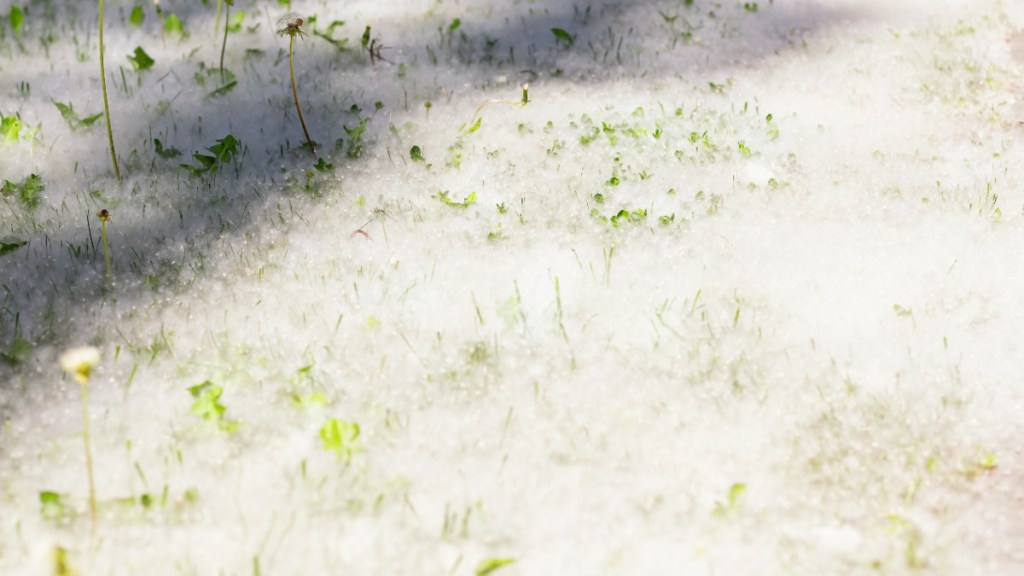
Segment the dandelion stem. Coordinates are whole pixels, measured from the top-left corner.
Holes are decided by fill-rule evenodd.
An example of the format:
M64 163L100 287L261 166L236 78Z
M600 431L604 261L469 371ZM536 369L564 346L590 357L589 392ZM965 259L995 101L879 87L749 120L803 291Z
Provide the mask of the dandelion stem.
M92 460L88 408L88 382L80 382L81 397L83 420L83 434L85 450L85 457L87 470L89 489L89 498L90 514L92 525L92 534L94 538L97 524L97 506L95 494L95 486Z
M112 271L110 253L106 227L106 223L109 218L109 212L105 209L98 214L98 216L101 222L101 234L105 258L107 276L108 280L112 280Z
M312 154L315 160L317 157L315 146L308 132L300 104L298 95L294 69L294 43L295 35L291 34L289 44L289 66L290 70L293 95L299 119Z
M225 81L224 58L229 28L230 17L229 19L231 3L229 2L225 8L225 22L221 53L220 54L220 74L222 85ZM218 23L219 21L221 0L218 0Z
M215 41L220 29L220 23L222 8L223 0L217 0L216 10L216 14L214 30L215 30L214 35Z
M118 181L121 181L121 175L118 166L109 110L107 86L105 73L104 44L103 8L104 4L103 0L99 0L98 6L99 8L98 24L99 32L99 56L101 75L101 81L105 115L106 119L108 140L114 171Z

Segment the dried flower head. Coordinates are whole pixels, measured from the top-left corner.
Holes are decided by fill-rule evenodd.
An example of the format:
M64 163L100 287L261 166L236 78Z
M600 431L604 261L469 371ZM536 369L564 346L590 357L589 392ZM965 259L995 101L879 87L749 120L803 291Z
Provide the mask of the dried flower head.
M97 213L97 217L98 217L100 221L105 222L109 220L110 218L110 214L108 210L106 209L102 209L101 211Z
M92 370L100 361L100 352L96 347L86 346L71 349L62 354L59 359L60 364L63 370L73 376L78 383L82 384L87 384Z
M306 35L305 31L302 28L305 21L303 18L293 14L289 14L278 21L279 28L276 33L282 36L289 36L293 38L296 36L302 37Z

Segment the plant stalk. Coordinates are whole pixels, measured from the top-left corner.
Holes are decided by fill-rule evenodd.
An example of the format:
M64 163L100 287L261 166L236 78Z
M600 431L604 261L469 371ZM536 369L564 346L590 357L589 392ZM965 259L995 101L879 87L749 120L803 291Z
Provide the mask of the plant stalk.
M121 176L117 160L110 115L108 99L108 95L105 72L104 46L103 37L104 39L103 10L104 4L103 0L99 0L99 14L98 18L99 22L98 26L99 30L99 55L101 75L101 81L105 115L106 119L108 139L112 162L115 174L119 182L121 181Z
M307 128L299 101L294 70L294 35L291 35L289 45L289 63L293 95L299 119L312 154L315 161L317 157L316 150Z
M231 5L229 2L225 9L225 21L224 30L221 53L220 54L220 75L222 85L225 81L224 58L229 29L230 15L230 9ZM219 21L221 0L218 0L218 23Z
M92 460L89 422L88 411L88 382L80 382L81 397L83 420L83 433L89 489L89 498L90 514L92 525L92 535L95 537L97 522L97 506L95 492L95 486Z
M112 280L112 270L108 238L106 228L106 218L101 217L101 233L106 265L106 269L108 280Z
M216 13L215 24L214 28L215 30L214 35L215 41L217 35L219 32L219 25L221 17L222 7L223 0L217 0Z

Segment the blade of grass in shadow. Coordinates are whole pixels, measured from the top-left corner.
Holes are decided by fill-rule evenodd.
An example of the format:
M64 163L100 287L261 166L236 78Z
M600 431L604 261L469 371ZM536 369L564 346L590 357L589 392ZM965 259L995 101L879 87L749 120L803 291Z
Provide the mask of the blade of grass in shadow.
M103 0L99 0L98 4L99 8L98 22L99 32L99 56L101 76L101 80L104 108L106 119L108 140L114 171L118 181L122 180L117 160L109 109L107 86L105 72L104 45L104 20L103 16L104 12L104 4Z

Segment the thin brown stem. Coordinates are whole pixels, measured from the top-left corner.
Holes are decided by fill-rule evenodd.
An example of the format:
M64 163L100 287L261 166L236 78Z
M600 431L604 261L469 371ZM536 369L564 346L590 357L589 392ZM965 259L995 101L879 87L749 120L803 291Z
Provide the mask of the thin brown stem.
M302 126L308 145L315 160L317 157L315 146L309 134L303 115L298 95L294 69L294 44L295 34L290 35L289 50L289 63L293 96L301 126Z

